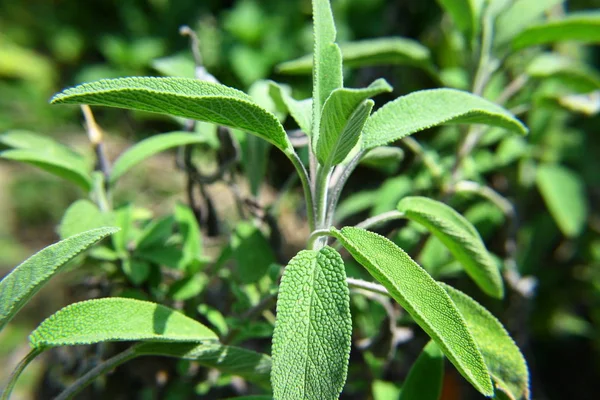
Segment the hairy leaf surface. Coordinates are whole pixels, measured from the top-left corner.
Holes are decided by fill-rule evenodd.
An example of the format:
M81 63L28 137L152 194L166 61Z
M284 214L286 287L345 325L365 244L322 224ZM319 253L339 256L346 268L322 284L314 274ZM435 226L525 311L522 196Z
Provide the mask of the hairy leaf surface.
M26 260L0 281L0 331L14 316L40 289L49 279L59 271L61 267L80 253L98 241L117 231L117 228L109 227L104 227L79 234L47 247Z
M403 385L399 400L438 400L441 394L444 370L444 359L443 354L435 342L431 341L425 346L418 358L412 366L406 379Z
M493 387L486 366L474 340L469 331L463 318L450 298L432 277L409 257L405 252L385 237L359 228L347 227L340 230L332 228L332 233L362 266L390 292L391 296L408 312L419 325L440 347L449 360L455 365L458 370L478 391L487 396L493 395Z
M337 399L344 385L346 378L351 341L352 326L349 305L349 292L346 281L345 266L338 252L328 246L318 251L308 250L299 252L289 263L285 270L280 286L277 307L277 317L272 346L273 370L271 379L275 398L281 400L304 399Z
M527 47L565 41L578 41L586 43L596 43L600 42L600 11L594 10L595 11L580 12L568 14L562 19L551 20L541 24L532 26L526 29L516 36L512 42L514 49L519 49Z

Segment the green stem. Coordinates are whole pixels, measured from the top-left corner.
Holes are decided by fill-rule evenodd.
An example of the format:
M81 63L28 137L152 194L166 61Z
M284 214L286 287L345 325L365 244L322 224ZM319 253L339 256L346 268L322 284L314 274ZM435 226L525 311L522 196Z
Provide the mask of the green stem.
M352 278L346 278L348 287L353 288L365 290L371 292L380 294L388 296L390 295L388 290L383 286L379 284L358 279Z
M317 171L317 178L315 184L316 209L317 211L317 222L316 229L322 229L327 228L327 209L329 188L328 187L331 170L331 168L329 167L318 166Z
M507 218L514 219L516 215L515 209L512 203L490 187L471 181L461 181L455 184L454 189L457 192L467 192L476 194L490 201L500 209Z
M331 234L330 230L328 229L319 229L312 232L309 237L307 245L307 249L317 250L317 242L319 238L325 237Z
M356 225L355 227L364 229L368 229L381 224L392 220L404 218L405 214L402 212L396 210L392 210L367 219Z
M12 373L6 386L0 397L0 400L8 400L14 388L19 377L24 370L31 361L36 357L44 351L41 349L32 349L19 363L15 369Z
M312 232L315 228L316 224L315 214L316 212L311 188L310 179L306 170L302 162L294 150L291 151L286 151L285 154L290 160L294 166L300 178L303 188L307 211L308 218L309 228Z
M327 219L326 223L327 227L332 226L338 202L344 187L348 179L359 163L362 158L366 153L365 151L359 151L346 166L339 165L335 171L332 178L332 188L327 211Z
M443 173L442 169L435 161L430 155L420 144L420 143L411 137L405 137L402 141L410 150L422 160L426 168L430 171L432 175L435 180L439 180Z

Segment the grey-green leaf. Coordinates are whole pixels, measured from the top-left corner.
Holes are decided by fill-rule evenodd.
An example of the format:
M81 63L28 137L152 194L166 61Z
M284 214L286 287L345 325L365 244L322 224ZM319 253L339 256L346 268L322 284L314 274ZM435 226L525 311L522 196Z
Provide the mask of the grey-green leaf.
M284 272L279 291L277 306L277 316L272 348L273 368L271 379L275 397L279 400L312 399L330 400L337 399L344 385L346 378L351 341L352 326L349 305L349 292L346 282L345 266L338 252L328 246L318 251L308 250L299 252L289 263Z
M444 359L443 354L435 342L430 341L424 348L420 355L412 366L402 388L399 400L438 400L440 397L443 383L444 363Z
M347 227L340 230L333 228L331 232L362 266L388 290L391 296L408 312L419 325L440 347L446 356L456 367L461 374L479 391L486 396L493 395L493 386L482 356L461 315L448 295L428 273L411 259L405 252L387 238L359 228Z
M130 77L97 81L80 85L66 90L54 96L52 100L53 104L85 104L110 106L166 114L203 121L239 129L256 134L284 151L290 150L291 146L283 128L275 116L254 103L250 97L241 91L219 84L185 78Z
M143 140L137 143L122 154L118 158L113 165L110 175L110 182L114 184L119 178L132 168L144 160L158 153L174 147L182 146L197 143L205 143L208 139L198 134L182 132L174 132L154 136Z
M284 103L288 110L288 111L303 132L310 136L312 131L312 99L296 100L283 88L278 84L274 82L271 82L270 92L271 96Z
M487 310L467 295L448 285L441 283L444 288L465 319L468 327L474 338L482 354L497 389L501 391L512 400L530 399L528 367L525 360L519 349L500 322Z
M117 228L106 227L82 233L59 242L44 249L32 256L17 267L0 281L0 331L25 304L30 300L51 277L59 271L61 267L91 245L117 231Z
M586 223L588 212L587 197L585 191L585 184L579 176L564 167L557 165L546 164L538 167L536 178L536 182L539 190L550 212L563 234L568 237L576 237L581 233Z
M388 103L375 112L367 121L363 129L362 148L366 150L392 142L413 133L442 124L483 124L500 127L523 134L527 134L527 128L505 109L485 99L466 92L452 89L434 89L415 92Z
M366 100L380 93L392 91L392 87L383 79L378 79L365 89L349 89L343 88L332 91L323 108L319 135L313 134L312 144L318 159L322 165L331 166L336 165L342 162L358 142L363 126L373 107L373 103Z
M444 244L453 255L463 266L468 275L472 278L485 293L496 298L502 298L504 294L503 282L497 265L486 248L479 234L469 221L450 207L438 201L424 197L414 197L410 196L402 199L398 204L397 209L404 213L406 217L424 226Z
M589 11L567 14L564 18L548 21L544 23L532 26L523 31L512 40L513 49L519 49L527 47L565 41L577 41L585 43L600 43L600 10Z
M195 343L218 340L217 335L205 326L179 312L158 304L145 301L123 298L104 298L75 303L60 310L42 322L31 334L29 339L32 347L41 349L55 346L90 344L109 341L156 341L179 342L191 342Z

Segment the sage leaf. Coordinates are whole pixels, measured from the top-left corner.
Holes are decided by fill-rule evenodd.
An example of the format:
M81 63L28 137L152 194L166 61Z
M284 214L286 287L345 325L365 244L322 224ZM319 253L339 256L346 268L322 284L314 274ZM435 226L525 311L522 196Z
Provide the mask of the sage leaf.
M399 400L438 400L440 397L443 383L444 363L444 359L443 354L435 342L430 341L424 348L420 355L412 366L402 388L399 398Z
M536 178L536 183L541 195L553 218L564 235L568 237L577 237L582 231L587 220L588 210L584 183L580 177L566 168L559 165L544 164L538 167Z
M414 92L388 103L376 111L367 121L363 129L362 148L366 150L392 142L413 133L442 124L483 124L500 127L523 134L527 134L527 128L505 109L485 99L466 92L452 89L434 89Z
M437 344L462 375L483 395L490 397L493 393L493 386L482 356L461 315L448 295L428 273L411 259L406 253L387 238L360 228L345 227L340 230L332 228L331 232L360 264L364 266L370 274L388 290L390 294L412 317L416 322Z
M529 374L526 362L521 352L500 322L488 311L474 300L460 291L444 283L440 283L446 291L463 316L481 352L497 389L501 391L512 400L530 399L529 382Z
M414 197L410 196L402 199L398 204L397 209L404 213L406 217L422 225L441 241L462 265L467 273L485 293L496 298L502 298L504 294L503 282L497 265L487 250L478 232L469 221L450 207L438 201L423 197Z
M197 134L182 132L173 132L154 136L143 140L137 143L126 151L114 162L112 170L110 174L110 182L113 184L129 170L144 160L156 154L171 148L198 143L203 143L208 142L206 138Z
M177 204L175 207L174 215L183 239L182 257L179 263L179 268L184 269L191 274L198 272L201 266L203 249L202 244L202 237L199 225L196 216L191 208L182 204Z
M117 228L109 227L104 227L79 234L47 247L30 257L12 271L0 281L0 332L14 316L40 289L47 281L59 271L61 267L91 245L117 231Z
M373 103L365 101L380 93L392 91L392 87L383 79L378 79L365 89L349 89L343 88L334 90L325 103L321 119L319 136L313 135L313 147L320 163L329 167L342 162L358 142L363 127L373 107Z
M344 262L338 252L328 246L318 251L305 250L298 253L289 263L284 272L279 291L277 306L277 316L272 346L273 368L271 379L275 398L279 400L306 399L337 399L344 385L346 379L351 341L352 325L349 306L349 290L347 286Z
M233 256L235 260L240 279L244 284L256 282L266 274L271 264L275 262L275 257L268 241L260 230L253 223L247 222L241 222L236 227L234 232L231 237L231 248Z
M53 97L51 101L54 104L84 104L110 106L172 115L227 126L256 134L284 151L292 150L284 130L276 117L253 102L251 98L243 92L220 84L185 78L130 77L130 78L107 79L79 85L73 88L67 89Z
M568 14L563 18L547 21L541 24L531 26L520 33L513 39L512 44L515 50L527 47L565 41L577 41L585 43L596 43L600 42L600 11L595 10Z
M110 214L103 214L95 204L88 200L82 199L71 204L64 214L59 227L58 230L61 239L65 239L71 236L87 231L105 226L110 226L113 222Z
M34 349L42 349L57 346L91 344L109 341L138 341L201 342L218 340L216 334L202 324L190 318L179 312L158 304L145 301L123 298L104 298L75 303L60 310L42 322L31 334L29 338L30 344Z
M547 0L543 1L535 0L520 0L514 2L503 12L497 17L495 28L494 41L496 45L502 45L509 42L518 34L545 16L545 12L558 4L562 3L565 0Z
M310 136L312 131L312 109L313 105L312 99L296 100L280 85L274 82L271 82L270 91L271 96L284 104L290 114L303 132ZM312 55L311 57L311 64L312 62Z
M480 0L437 0L440 4L450 16L460 31L462 31L468 38L472 38L479 32L479 22L484 1Z
M543 53L535 58L527 67L527 74L536 78L552 78L580 93L587 93L600 89L600 74L592 68L578 63L571 59L555 53Z

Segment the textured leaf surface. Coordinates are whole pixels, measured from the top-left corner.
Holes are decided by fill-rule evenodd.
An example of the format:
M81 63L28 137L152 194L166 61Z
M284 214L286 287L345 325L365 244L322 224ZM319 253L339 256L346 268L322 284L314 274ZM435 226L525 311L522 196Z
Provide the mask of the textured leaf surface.
M97 81L83 84L66 90L54 96L52 104L84 104L109 106L160 113L209 122L234 128L257 134L283 150L289 150L291 146L284 130L276 117L253 102L249 96L242 92L220 84L184 78L166 78L133 77Z
M339 46L341 50L343 61L345 67L360 67L382 65L410 65L419 67L429 70L434 70L429 49L418 42L411 39L400 37L386 37L346 43L341 43ZM277 68L279 72L289 74L307 74L311 72L312 68L312 55L308 55L280 64Z
M465 319L470 330L482 354L497 389L502 391L512 400L530 399L529 384L529 374L526 362L519 349L502 325L491 313L467 295L452 287L442 283L443 287L449 295Z
M366 150L377 146L384 145L413 133L442 124L483 124L500 127L523 134L527 133L527 128L518 120L503 108L482 98L469 93L452 89L434 89L419 91L399 98L383 106L368 119L363 130L362 148Z
M585 93L600 89L600 74L590 67L577 63L571 58L565 57L555 53L545 53L536 57L527 67L527 74L533 77L540 78L553 78L557 79L562 83L570 87L579 92Z
M565 0L520 0L512 3L512 5L508 8L497 18L495 32L494 41L500 45L508 42L519 33L524 30L533 23L544 17L545 12Z
M564 18L545 22L545 23L529 27L516 36L512 42L514 49L520 49L526 47L564 41L578 41L586 43L600 43L600 11L594 10L595 11L582 12L567 14Z
M277 307L277 317L273 340L272 354L273 358L272 384L275 398L280 400L303 399L337 399L344 385L346 378L352 331L349 303L349 292L346 282L345 266L338 252L329 247L325 247L319 251L307 250L299 252L289 263L285 270L280 286Z
M411 368L407 377L403 385L399 400L439 400L441 393L443 380L444 366L444 359L443 354L435 342L431 341L424 347L422 352Z
M465 321L450 298L432 277L409 257L405 252L385 237L359 228L346 227L340 230L332 229L332 233L362 266L390 292L391 296L408 312L419 325L439 346L447 357L464 377L482 394L490 397L493 393L493 387L486 366L474 340L467 328Z
M0 281L0 331L27 302L61 267L91 245L117 231L117 228L107 227L86 232L69 238L47 247L26 260Z
M559 165L542 165L538 167L536 179L537 186L551 214L564 235L571 237L575 237L579 235L583 229L587 219L588 209L585 190L585 185L581 178L569 170Z
M110 176L111 183L115 182L130 169L144 160L153 155L171 148L196 143L205 143L207 139L200 135L196 134L181 132L174 132L159 135L148 138L137 143L122 154L114 163Z
M323 110L319 136L313 134L313 146L320 164L329 166L336 165L342 162L358 142L364 124L372 109L373 103L364 101L382 92L392 92L392 87L383 79L379 79L366 88L362 89L349 89L343 88L334 90L325 103Z
M461 264L472 279L479 285L482 290L491 296L502 299L504 292L502 278L496 264L486 248L478 232L469 221L450 207L438 201L423 197L411 197L404 197L398 204L398 210L405 213L406 217L424 226L444 244Z
M90 344L108 341L139 341L200 342L217 340L217 336L210 329L198 322L176 311L155 303L124 298L105 298L80 302L65 307L42 322L30 336L30 343L33 348L43 348L68 345Z

